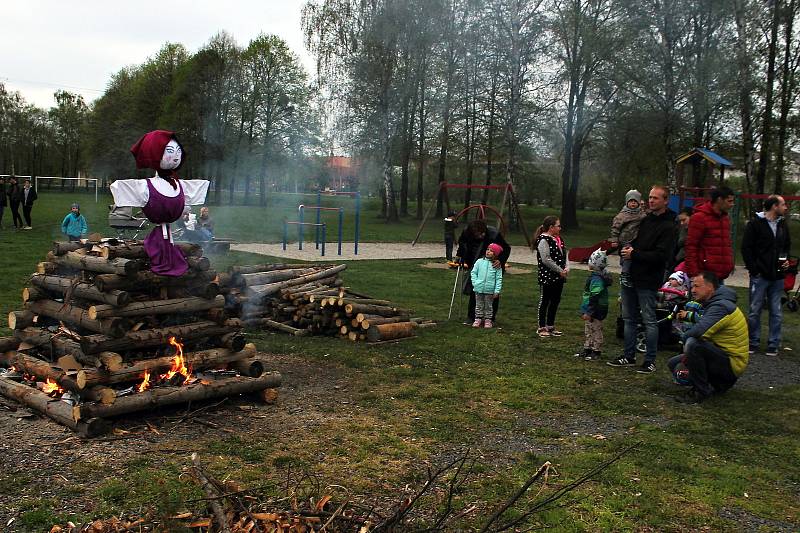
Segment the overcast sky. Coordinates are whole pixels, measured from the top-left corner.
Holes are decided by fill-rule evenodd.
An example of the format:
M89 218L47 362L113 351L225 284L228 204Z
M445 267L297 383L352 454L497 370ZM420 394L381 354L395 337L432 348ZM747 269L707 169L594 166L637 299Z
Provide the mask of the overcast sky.
M195 52L219 31L224 30L231 34L240 46L244 46L261 32L280 36L300 58L309 73L314 63L304 46L299 17L305 0L174 0L170 2L143 0L123 2L115 0L0 0L1 31L0 80L9 90L19 90L27 101L43 108L54 106L53 92L60 89L81 93L88 102L102 95L111 75L126 66L140 64L158 51L165 42L182 43L190 52Z

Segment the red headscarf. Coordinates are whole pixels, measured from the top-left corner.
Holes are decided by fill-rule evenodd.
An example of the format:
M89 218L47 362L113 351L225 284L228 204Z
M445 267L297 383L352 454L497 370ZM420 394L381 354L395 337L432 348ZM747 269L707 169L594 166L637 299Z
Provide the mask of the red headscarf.
M130 151L135 159L137 169L149 168L157 171L160 176L170 181L174 188L178 188L173 179L176 177L175 172L184 163L186 154L182 144L183 156L180 165L175 169L169 171L159 168L166 145L173 139L180 144L173 132L165 130L155 130L145 134L131 147Z

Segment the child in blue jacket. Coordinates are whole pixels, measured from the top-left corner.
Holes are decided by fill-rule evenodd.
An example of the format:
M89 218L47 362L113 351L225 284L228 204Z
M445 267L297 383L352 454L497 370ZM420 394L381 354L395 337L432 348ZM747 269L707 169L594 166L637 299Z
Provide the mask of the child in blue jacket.
M607 269L607 254L599 248L592 253L588 261L590 272L585 284L580 309L581 317L584 322L584 340L583 351L574 354L578 357L582 357L586 360L597 360L601 358L601 352L604 339L603 334L603 322L608 314L608 288L612 283L612 278Z
M62 222L61 227L62 232L68 237L69 241L77 241L88 233L88 225L86 219L80 212L80 207L78 203L73 203L71 207L71 212L66 215Z
M504 250L499 244L493 243L488 246L484 257L476 261L470 273L472 285L476 300L475 317L472 327L478 328L483 323L484 328L492 328L493 300L499 297L502 286L503 271L501 267L495 268L493 264Z

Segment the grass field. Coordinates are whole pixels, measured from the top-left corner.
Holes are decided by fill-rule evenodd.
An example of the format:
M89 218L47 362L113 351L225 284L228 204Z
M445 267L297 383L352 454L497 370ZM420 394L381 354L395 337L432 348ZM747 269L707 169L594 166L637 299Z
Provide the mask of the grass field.
M694 407L674 403L675 389L663 364L670 351L660 353L658 373L646 376L571 357L582 340L582 324L576 317L583 274L568 283L559 315L563 338L542 340L534 336L537 292L533 273L506 277L498 330L487 331L465 328L459 321L445 322L454 273L423 268L420 261L366 261L349 263L344 279L353 288L413 309L415 314L441 321L440 327L421 331L418 339L373 347L325 338L300 339L252 331L257 346L267 353L297 355L346 380L350 416L340 418L337 396L313 399L306 409L331 415L297 431L283 431L264 422L263 433L247 436L209 431L205 438L171 445L199 450L215 474L257 487L280 478L288 467L310 469L324 477L324 483L346 486L353 494L370 494L396 500L405 484L419 485L426 463L438 464L469 447L478 459L474 474L454 499L456 508L477 507L456 524L465 530L479 526L493 507L503 501L545 461L552 462L558 474L549 480L547 491L564 485L626 446L640 441L640 446L567 497L565 504L536 515L529 525L567 531L798 530L800 518L800 385L737 385L728 394ZM200 506L196 487L182 476L186 456L158 454L159 440L152 452L124 458L121 466L81 460L64 466L63 475L83 480L70 486L70 498L95 500L95 517L150 507L165 512ZM44 196L34 212L34 231L0 232L0 306L4 313L17 306L25 279L45 253L71 198ZM65 513L41 480L24 473L22 466L6 460L0 478L0 494L20 500L20 530L41 531L57 520L86 518ZM290 210L276 207L266 213L256 208L225 208L217 217L220 234L253 241L263 226L264 240L274 235L271 222ZM410 240L416 227L413 222L392 226L375 223L374 212L364 215L364 240ZM591 242L604 234L609 214L581 213L587 232L566 237L577 244ZM105 206L82 199L83 209L95 231L105 223ZM798 348L798 314L785 314L785 346ZM232 254L213 260L219 270L234 262L264 261L263 257ZM620 350L610 319L606 327L608 357ZM784 352L780 363L796 368L800 361L797 352ZM438 227L426 234L430 240L438 239ZM104 466L120 475L106 478ZM536 487L521 505L532 502ZM287 379L292 387L310 386ZM741 304L747 295L739 290Z

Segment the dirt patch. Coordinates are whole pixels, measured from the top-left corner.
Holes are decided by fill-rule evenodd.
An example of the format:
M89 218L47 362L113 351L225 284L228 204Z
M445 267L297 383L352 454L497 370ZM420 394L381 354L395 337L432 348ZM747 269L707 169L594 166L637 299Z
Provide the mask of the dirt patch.
M504 274L516 275L525 274L529 274L533 272L533 268L526 268L514 266L507 266ZM445 262L430 262L420 265L424 268L435 269L447 270L449 269L455 272L456 270L449 266L449 264Z
M795 355L786 355L792 352L782 352L778 357L767 357L761 353L750 356L749 363L744 373L737 382L736 387L740 387L755 390L767 390L784 386L800 384L800 362Z
M726 508L720 509L719 516L721 517L736 522L738 528L742 531L759 531L782 532L795 532L800 529L800 525L760 517L740 508Z

